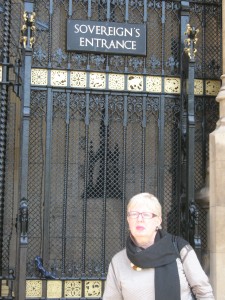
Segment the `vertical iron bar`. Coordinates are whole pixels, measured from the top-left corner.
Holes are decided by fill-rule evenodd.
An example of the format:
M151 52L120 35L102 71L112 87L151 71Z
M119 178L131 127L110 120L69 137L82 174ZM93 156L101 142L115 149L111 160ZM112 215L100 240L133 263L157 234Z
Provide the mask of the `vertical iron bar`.
M145 150L146 144L145 146L146 138L146 96L143 96L143 111L142 128L142 166L141 183L141 192L144 192L145 190Z
M67 236L66 238L67 230L67 204L68 176L68 171L69 151L69 122L70 98L70 91L67 90L66 97L67 95L67 100L66 119L66 126L65 145L65 154L64 173L64 180L63 207L63 211L62 230L62 274L65 274L65 266L66 256Z
M110 20L111 10L111 6L110 2L112 1L108 0L107 1L107 12L106 14L107 22L111 21ZM106 72L110 71L109 70L109 57L110 56L106 55ZM109 75L107 72L107 80ZM106 81L107 83L108 85L108 80ZM108 86L107 87L108 89Z
M147 21L147 0L142 1L144 2L144 9L143 22L146 23Z
M125 237L126 209L125 205L126 197L126 155L127 135L127 125L128 117L127 113L128 109L128 102L127 95L124 95L124 108L123 127L123 164L122 183L122 217L121 240L122 248L126 247L125 246L125 241L126 237Z
M2 271L3 241L3 226L4 212L5 180L5 160L6 144L7 110L8 88L8 75L9 53L10 31L10 18L11 4L11 0L9 0L4 2L4 21L3 40L3 44L2 55L3 59L2 74L2 86L1 90L0 113L0 118L1 122L0 131L0 276L2 275Z
M49 7L49 23L48 40L48 66L51 67L51 63L52 51L52 23L53 7L53 0L50 0Z
M103 203L102 222L102 274L104 277L105 273L105 262L106 264L105 257L105 249L106 229L106 208L107 188L107 163L108 143L108 127L109 123L108 112L108 94L106 94L105 97L105 107L104 126L104 132L105 130L104 137L105 138L104 145L104 176L103 195Z
M147 11L148 7L147 6L147 0L142 1L144 2L144 7L143 22L146 23L147 23L147 16L148 18ZM146 57L143 57L143 72L145 75L147 71L146 70ZM146 90L146 75L144 78L144 84L145 84L144 86Z
M206 65L205 67L206 57L206 41L205 43L206 35L206 8L207 7L203 6L202 17L202 27L201 32L202 30L201 36L202 34L202 48L201 46L202 52L202 78L205 78L205 73ZM204 120L203 123L203 130L202 128L203 135L203 139L202 152L203 158L202 167L203 167L202 171L204 178L207 172L206 165L207 165L206 158L206 153L205 149L206 143L206 139L205 120L205 108L206 100L204 96L203 103L203 116ZM204 85L203 92L205 96L205 87ZM222 46L222 43L221 44ZM222 59L221 60L222 62Z
M69 5L68 3L69 7L68 12L68 16L71 17L72 15L72 10L73 12L72 7L72 0L69 0Z
M206 67L205 62L207 61L206 56L206 41L205 43L206 37L206 14L207 14L206 10L206 6L204 5L203 4L202 15L202 26L201 30L202 40L201 38L202 42L201 48L202 50L202 78L205 78Z
M46 265L49 261L49 250L50 234L49 230L50 224L49 225L50 206L50 202L51 180L51 167L52 135L52 127L53 105L53 98L52 89L48 87L47 92L47 101L46 124L46 135L45 162L45 168L44 191L44 211L43 215L44 215L43 223L42 236L44 237L42 242L43 242L42 254L43 260L43 264ZM48 75L48 78L50 78L50 70Z
M49 261L49 254L50 232L50 221L49 217L50 211L50 201L51 169L51 164L52 128L53 106L53 98L52 89L48 87L47 92L47 106L46 129L46 150L45 148L46 155L45 171L44 194L44 211L43 216L44 214L43 225L43 234L42 232L43 240L43 254L42 252L43 260L43 264L46 265ZM49 20L48 43L48 67L51 68L52 62L51 63L52 47L52 26L53 4L53 0L49 0ZM52 85L50 81L51 79L51 72L49 68L48 73L48 86ZM47 292L45 284L43 288L43 293L46 294Z
M202 168L201 172L203 180L205 180L207 172L208 165L207 158L207 154L205 149L207 148L207 139L206 120L206 101L205 101L206 99L202 98L204 99L203 102L202 119L201 123L202 139L202 148L201 146L202 154Z
M85 162L84 181L84 188L83 207L83 222L82 247L82 276L85 276L86 266L86 256L85 258L86 250L86 229L87 223L86 225L87 211L87 196L88 176L88 169L89 163L88 159L89 155L88 156L89 132L89 108L90 96L90 92L86 90L86 107L85 126Z
M92 14L91 7L91 0L88 0L88 18L90 21L91 17L91 12Z
M187 24L189 24L189 19L190 9L188 1L181 1L181 16L180 39L180 72L182 85L181 94L181 102L180 121L179 144L179 156L178 160L177 181L177 194L179 198L177 202L178 204L178 220L179 218L178 227L178 234L182 235L188 239L188 237L184 234L184 230L188 227L184 220L182 222L181 220L184 213L184 206L186 186L186 169L187 161L185 152L186 150L185 140L186 138L186 130L187 123L186 118L186 106L187 88L186 84L188 75L188 60L184 52L186 35L185 35Z
M164 164L164 150L165 152L164 145L164 141L165 121L165 104L164 85L164 81L163 79L162 84L163 92L160 98L159 116L158 125L159 129L158 142L158 173L157 180L158 184L157 193L158 199L160 200L163 210L164 196L164 175L165 171Z
M49 219L50 211L50 201L51 169L51 164L52 128L53 103L53 98L52 89L48 87L47 92L47 105L46 128L46 145L45 154L46 158L45 167L44 192L44 201L43 222L42 237L44 237L42 241L43 245L42 248L42 252L43 264L46 265L49 261L49 255L50 233L50 217ZM52 62L51 63L52 55L52 26L53 4L53 0L49 0L49 18L48 16L49 21L48 42L48 67L51 68ZM48 86L52 85L51 84L51 72L48 68ZM43 285L43 295L47 295L47 290L46 285Z
M194 156L195 146L195 122L194 99L194 81L195 63L194 59L190 59L189 63L188 78L188 96L187 119L187 175L186 179L187 181L187 200L188 208L195 203L195 194L194 177L195 179L194 172L194 162L195 154ZM195 248L201 247L198 244L200 241L194 240L197 244L193 246L197 247ZM189 208L187 211L188 214L187 219L190 223ZM189 239L193 241L193 238L190 234L191 232L189 231Z
M107 14L106 18L107 16L107 21L111 20L110 19L110 0L107 0Z
M129 20L129 0L125 0L125 22L128 22Z
M32 55L32 49L30 45L26 45L26 47L22 49L22 55L23 59L22 64L22 82L23 84L21 112L21 136L20 171L20 199L24 198L28 200L28 205L29 207L28 190L28 173L29 151L30 119L30 108L31 86L31 77ZM22 243L20 239L19 247L18 260L18 273L17 290L18 300L24 300L26 296L26 281L27 249L28 243ZM24 1L24 10L29 13L33 13L33 2L28 1Z
M162 16L161 20L162 24L162 58L161 56L162 64L162 75L164 75L165 69L164 71L165 63L165 27L166 17L165 8L166 10L165 5L165 1L162 1Z
M162 79L162 94L160 98L159 118L158 123L159 130L158 141L158 163L157 188L157 196L160 201L162 206L162 210L164 210L164 204L163 206L164 198L164 146L164 129L165 123L164 125L165 105L165 88L164 90L165 81L164 77ZM165 51L165 30L166 14L165 9L166 11L165 1L162 1L162 15L161 19L162 25L162 58L161 56L162 64L162 68L161 70L162 76L164 76L164 71Z

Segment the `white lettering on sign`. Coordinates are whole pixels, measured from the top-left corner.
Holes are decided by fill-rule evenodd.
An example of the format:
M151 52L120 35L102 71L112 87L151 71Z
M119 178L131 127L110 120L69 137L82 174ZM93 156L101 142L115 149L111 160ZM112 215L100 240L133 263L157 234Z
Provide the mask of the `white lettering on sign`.
M105 39L92 38L88 39L88 38L81 37L80 40L80 46L83 47L91 46L93 47L102 48L104 47L108 49L123 49L136 50L136 41L126 40L119 41L115 40L108 41Z
M108 27L104 26L96 25L75 24L74 27L74 33L80 33L85 34L87 33L106 36L122 36L126 37L128 36L137 38L140 37L140 29L138 28L133 28L127 29L129 28L115 27L111 27L113 26Z

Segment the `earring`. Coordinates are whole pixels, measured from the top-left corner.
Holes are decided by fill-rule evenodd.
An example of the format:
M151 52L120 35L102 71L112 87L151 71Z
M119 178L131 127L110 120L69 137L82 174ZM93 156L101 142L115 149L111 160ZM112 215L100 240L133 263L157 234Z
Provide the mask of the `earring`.
M157 225L155 230L158 231L159 229L159 227Z

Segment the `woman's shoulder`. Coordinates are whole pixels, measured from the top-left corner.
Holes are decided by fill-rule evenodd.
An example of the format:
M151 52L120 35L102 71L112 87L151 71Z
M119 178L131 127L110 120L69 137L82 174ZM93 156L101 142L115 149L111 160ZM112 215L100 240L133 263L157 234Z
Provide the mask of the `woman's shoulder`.
M118 252L113 256L111 261L113 265L127 265L125 266L129 265L130 267L130 260L129 260L127 255L126 248L122 249L122 250Z
M179 251L180 252L183 248L187 246L189 247L189 246L191 247L188 241L183 238L183 237L175 235L172 235L172 239L174 243L175 242Z
M189 254L190 252L193 253L194 256L196 256L194 249L192 247L188 241L187 241L183 238L179 236L176 237L177 248L180 254L180 257L183 263L184 263L184 262L186 258Z
M180 236L178 236L178 243L182 245L180 246L184 246L183 247L187 245L190 245L190 243L182 237Z
M121 250L115 254L112 258L113 261L118 261L125 258L126 256L127 258L126 252L126 248L125 248Z

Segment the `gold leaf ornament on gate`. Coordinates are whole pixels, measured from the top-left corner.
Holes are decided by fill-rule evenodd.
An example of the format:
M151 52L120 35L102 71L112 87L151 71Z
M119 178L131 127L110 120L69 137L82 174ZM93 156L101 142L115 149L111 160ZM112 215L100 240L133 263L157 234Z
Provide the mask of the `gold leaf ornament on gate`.
M197 29L193 26L189 26L191 25L189 24L186 25L186 30L185 34L187 37L184 41L185 46L184 50L188 55L191 60L194 60L197 49L195 47L198 40L197 35L199 33L199 29Z
M36 13L34 12L28 12L24 11L23 18L23 24L21 28L21 35L20 42L22 45L24 49L30 49L32 48L34 43L35 43L35 34L36 28L35 23Z

